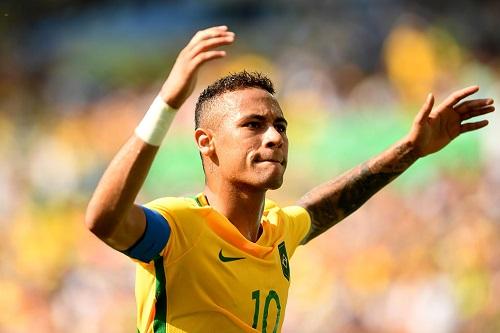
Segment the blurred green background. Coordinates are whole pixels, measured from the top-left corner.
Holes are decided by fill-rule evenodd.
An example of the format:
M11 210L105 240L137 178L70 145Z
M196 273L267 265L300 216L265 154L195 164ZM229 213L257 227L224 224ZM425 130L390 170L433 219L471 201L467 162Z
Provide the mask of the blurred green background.
M291 204L310 188L339 174L386 148L405 134L428 92L433 92L439 101L456 89L475 84L482 86L477 96L499 98L500 69L500 2L492 1L340 0L284 1L50 1L9 1L0 3L0 299L0 332L127 332L135 328L134 265L129 259L102 244L82 226L85 208L95 185L110 159L128 137L158 91L180 49L198 29L225 23L238 35L225 60L215 61L201 71L196 91L180 111L139 197L141 203L159 196L192 195L203 189L202 169L192 136L194 103L201 89L222 75L244 69L262 71L275 81L279 100L289 121L290 155L284 187L268 195L283 205ZM292 284L283 332L500 332L500 118L496 113L486 116L492 123L482 131L462 136L441 152L422 160L335 228L297 251L292 264Z

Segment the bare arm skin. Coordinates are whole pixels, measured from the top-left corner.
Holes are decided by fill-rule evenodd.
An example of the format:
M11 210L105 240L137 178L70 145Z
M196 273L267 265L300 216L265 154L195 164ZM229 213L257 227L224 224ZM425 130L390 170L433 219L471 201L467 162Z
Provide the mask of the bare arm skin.
M302 242L304 244L329 229L356 210L376 193L406 170L418 159L438 151L447 145L460 134L482 128L488 124L487 120L469 123L461 123L464 121L494 111L493 99L481 99L471 100L459 103L463 99L478 91L479 87L475 86L454 92L441 104L433 110L434 99L431 93L415 118L411 129L407 136L379 155L364 163L348 171L342 175L313 189L301 198L298 203L308 211L311 217L311 229Z
M306 209L311 217L311 228L303 243L307 242L325 231L355 211L382 188L402 173L418 159L413 151L411 144L406 142L400 142L380 155L346 172L340 176L311 190L299 200L298 204Z
M118 250L126 250L136 242L144 233L146 220L142 208L133 203L148 173L159 147L150 145L133 135L125 144L115 156L100 180L87 208L85 218L86 226L98 237L112 247ZM234 40L234 33L229 31L226 26L218 26L197 32L188 44L180 53L172 69L159 94L167 104L174 108L178 109L191 94L195 85L198 70L205 62L215 59L225 57L226 52L214 49L220 46L232 44Z

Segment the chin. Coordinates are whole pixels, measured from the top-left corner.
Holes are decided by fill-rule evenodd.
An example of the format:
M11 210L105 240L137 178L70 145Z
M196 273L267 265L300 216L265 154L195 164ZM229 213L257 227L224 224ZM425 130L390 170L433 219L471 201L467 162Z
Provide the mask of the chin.
M240 179L238 182L240 187L241 186L250 189L260 191L274 190L279 189L282 185L283 181L283 177L272 177L274 178L262 179L244 180Z
M283 182L283 177L281 176L282 177L270 179L266 181L264 187L268 190L274 190L278 189L282 186Z
M281 184L271 186L266 189L270 190L275 190L279 189L282 185L282 183L279 183Z
M279 189L282 186L284 178L284 170L274 170L271 172L262 172L262 171L244 175L240 175L236 181L240 186L249 187L255 190L262 191Z

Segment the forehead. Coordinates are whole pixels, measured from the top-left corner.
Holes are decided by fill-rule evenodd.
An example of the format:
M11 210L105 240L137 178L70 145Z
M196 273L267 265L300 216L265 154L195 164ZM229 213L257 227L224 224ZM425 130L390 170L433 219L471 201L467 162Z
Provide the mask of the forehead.
M257 88L249 88L225 93L220 97L224 107L224 113L223 118L237 121L237 120L248 116L255 115L273 118L283 117L283 113L275 97L265 90Z

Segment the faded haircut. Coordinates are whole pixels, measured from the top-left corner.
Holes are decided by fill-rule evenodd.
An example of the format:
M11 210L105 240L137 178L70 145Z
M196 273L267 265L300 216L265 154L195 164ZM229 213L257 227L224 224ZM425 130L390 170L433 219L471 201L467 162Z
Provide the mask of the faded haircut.
M227 92L230 92L247 88L260 88L272 94L276 93L275 92L272 81L269 78L262 74L257 72L248 72L246 70L239 72L230 74L219 79L207 87L199 96L195 109L195 129L199 128L202 122L207 117L205 114L206 106L212 102L218 97Z

